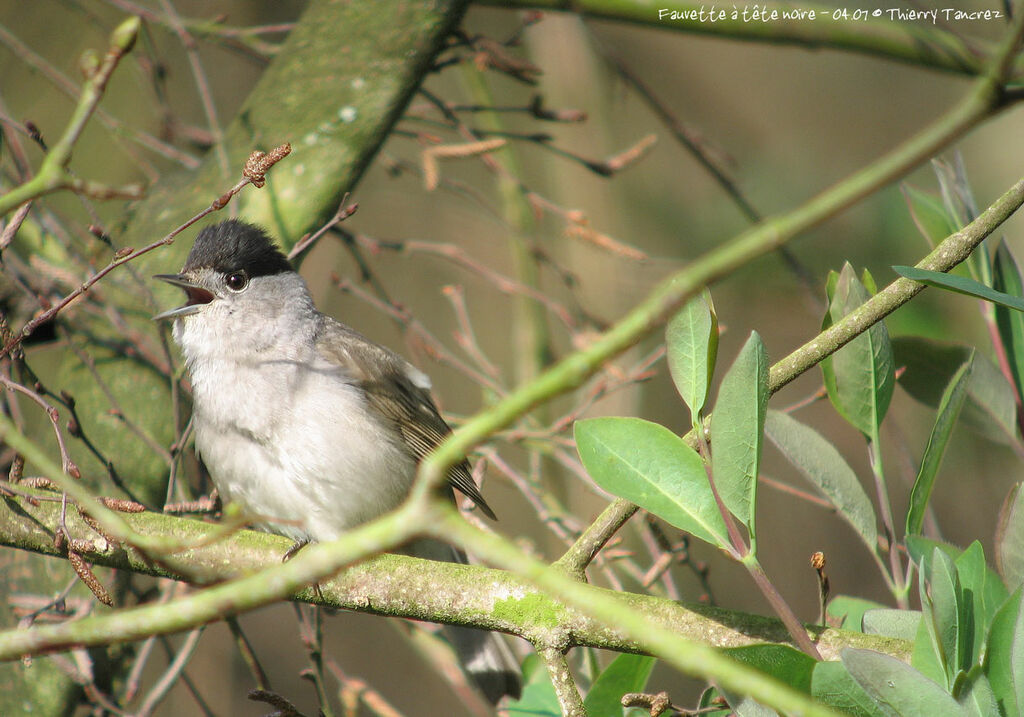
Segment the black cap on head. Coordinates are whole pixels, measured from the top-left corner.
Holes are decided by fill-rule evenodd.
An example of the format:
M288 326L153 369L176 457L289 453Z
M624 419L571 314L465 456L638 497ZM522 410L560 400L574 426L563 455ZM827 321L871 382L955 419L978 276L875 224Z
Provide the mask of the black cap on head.
M199 233L184 265L184 272L204 266L224 274L241 269L251 277L271 275L294 270L283 253L277 248L261 227L238 220L228 220L205 228Z

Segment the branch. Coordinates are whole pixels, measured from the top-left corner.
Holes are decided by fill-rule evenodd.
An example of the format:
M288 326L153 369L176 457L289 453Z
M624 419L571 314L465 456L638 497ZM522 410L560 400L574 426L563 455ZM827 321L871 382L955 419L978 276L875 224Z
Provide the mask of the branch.
M400 545L418 528L435 520L407 507L352 531L333 543L309 545L288 562L280 562L292 541L279 536L244 529L224 541L218 525L151 512L133 513L122 516L132 531L156 543L174 539L196 547L179 553L164 553L157 562L117 543L97 539L97 534L72 510L65 521L71 536L93 540L95 550L82 554L91 564L176 580L192 574L218 585L167 603L130 608L70 622L0 632L0 661L68 647L101 645L182 631L286 598L365 613L484 628L514 634L540 645L587 646L626 652L642 651L645 641L586 615L516 575L475 565L444 563L394 554L380 555L348 568L332 579L324 579L357 560ZM777 619L723 609L583 585L581 594L614 602L620 612L635 612L676 636L721 648L770 642L788 644L788 633ZM0 502L0 545L61 557L52 537L60 522L60 505L44 500L35 505L27 498L9 497ZM880 650L904 660L909 659L910 643L828 628L818 634L818 645L826 658L837 659L840 648L851 646ZM32 491L32 496L53 496L43 491Z
M934 25L919 25L889 17L889 10L881 10L878 16L869 18L866 10L863 19L853 19L853 9L846 19L834 15L838 8L808 3L769 2L757 4L766 18L775 10L779 17L766 22L756 18L731 17L732 5L728 6L726 16L710 20L711 4L696 2L675 2L661 6L636 0L479 0L478 4L515 8L541 8L578 13L581 17L632 23L660 29L745 41L796 46L808 49L840 49L917 66L960 74L979 75L984 72L986 60L996 52L991 44L981 41L967 41L955 33ZM1005 14L991 17L993 22L1005 22ZM1017 61L1014 76L1020 72L1024 63ZM940 9L937 19L946 19ZM715 12L722 12L726 7L717 7ZM808 17L813 10L815 18Z
M773 394L906 303L924 289L925 285L900 277L858 308L772 366L769 377L769 392ZM937 245L916 267L935 271L948 272L961 262L1024 203L1024 179L1021 179L972 222ZM582 578L586 567L603 546L636 511L637 507L626 500L617 499L606 507L597 520L586 529L577 541L558 562L572 574ZM683 439L696 448L696 437L691 430Z
M464 458L473 447L544 402L580 386L612 358L625 351L661 325L686 302L705 287L759 257L782 246L797 235L820 224L924 162L1002 106L1004 82L1024 31L1024 10L1018 14L992 64L964 98L945 115L867 167L786 214L765 221L745 231L717 249L704 254L660 284L628 314L586 348L573 353L460 427L420 464L419 479L412 492L416 500L425 501L444 480L449 468Z
M123 56L131 50L135 43L141 21L135 16L120 24L111 35L109 48L101 64L86 81L74 112L61 138L47 153L36 176L0 197L0 217L22 204L43 195L67 188L94 198L127 198L136 199L142 196L141 188L137 186L114 188L78 179L68 169L74 146L97 107L112 74Z

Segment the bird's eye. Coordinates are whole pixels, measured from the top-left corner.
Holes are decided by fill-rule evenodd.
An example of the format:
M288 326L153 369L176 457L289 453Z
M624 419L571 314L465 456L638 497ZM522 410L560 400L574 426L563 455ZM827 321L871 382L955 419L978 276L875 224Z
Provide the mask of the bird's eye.
M225 281L226 285L231 291L238 292L242 291L248 285L249 278L244 271L236 271L227 276Z

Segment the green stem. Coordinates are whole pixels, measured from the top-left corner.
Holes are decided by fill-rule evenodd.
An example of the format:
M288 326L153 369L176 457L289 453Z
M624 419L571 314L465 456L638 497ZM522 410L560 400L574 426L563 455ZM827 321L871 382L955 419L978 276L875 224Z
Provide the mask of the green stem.
M141 22L138 17L131 17L120 24L111 34L109 47L103 60L84 84L81 95L70 120L61 137L48 151L36 176L8 192L0 197L0 217L25 202L51 192L70 187L93 194L109 192L111 196L119 196L119 190L110 189L94 183L83 183L75 178L68 170L73 148L103 96L107 83L122 57L133 48Z
M201 574L204 584L235 586L195 603L186 601L187 619L179 621L179 601L165 603L163 612L151 606L109 612L75 622L53 633L40 625L0 633L0 661L17 659L28 649L35 653L74 644L90 647L194 628L222 608L224 617L278 600L296 599L364 613L492 629L518 635L536 645L564 649L570 645L633 652L640 649L638 643L612 625L601 623L543 592L516 575L475 565L460 565L423 560L397 554L379 555L330 578L341 566L391 548L434 517L405 508L397 518L391 514L346 535L331 545L310 545L285 564L280 559L292 542L283 537L254 531L241 531L224 541L218 525L151 512L125 515L134 532L154 537L176 536L191 549L149 559L132 549L103 540L73 511L67 512L67 532L94 544L84 555L93 565L178 580ZM778 620L764 616L584 585L588 595L606 596L617 603L619 610L632 611L657 622L658 630L715 647L737 647L764 643L791 644L788 633ZM61 557L52 536L61 522L61 505L56 493L30 491L38 506L19 496L0 501L0 545ZM836 659L844 647L874 649L904 660L909 659L911 643L848 631L828 629L816 633L818 648L826 659ZM253 602L249 600L249 577L258 573L262 585ZM41 630L29 648L17 641L37 630ZM403 527L396 535L387 531L398 523ZM294 587L317 582L320 589ZM135 610L150 611L136 619ZM254 664L254 675L263 672Z
M535 225L531 208L524 198L521 186L516 177L521 175L516 151L509 144L493 153L500 163L497 180L502 206L502 216L511 229L512 248L516 277L523 285L535 288L539 286L539 271L531 246ZM548 326L544 305L521 294L516 300L516 337L517 379L520 384L532 380L550 360ZM483 73L471 65L465 65L463 78L475 103L481 107L494 107L495 101ZM504 126L498 113L486 109L475 114L476 123L481 130L494 133L503 132Z
M897 538L891 503L886 481L879 433L877 428L868 440L870 453L870 463L875 482L881 518L886 535L892 582L893 594L901 608L908 608L906 592L903 587L903 570L896 545Z
M877 17L852 18L855 9L848 10L846 19L832 15L838 8L810 3L764 2L757 5L768 13L778 10L779 18L766 22L742 18L742 9L753 10L754 5L736 7L741 14L732 19L732 6L716 8L728 10L726 17L709 21L710 4L691 1L676 2L662 6L636 0L478 0L478 4L491 5L509 8L542 8L572 12L588 18L626 22L659 29L745 41L794 46L812 49L839 49L958 74L979 75L984 71L987 58L994 54L992 44L973 40L968 42L958 35L935 24L919 24L891 19L886 9ZM815 12L815 20L782 17L783 12ZM1022 71L1022 61L1015 63L1015 75ZM940 9L937 20L944 20L944 13ZM661 10L686 14L673 16Z
M517 389L495 405L466 423L420 464L420 479L413 491L422 499L444 481L448 468L464 457L474 446L540 404L581 385L610 359L626 350L662 324L679 307L706 286L830 218L924 162L967 131L1000 106L1004 76L1024 28L1020 12L993 66L974 84L970 92L945 115L872 164L790 212L760 223L718 248L698 258L660 284L627 315L587 347L564 358L535 379Z
M414 527L423 523L412 507L394 512L354 530L332 543L310 545L292 560L226 583L209 588L166 604L151 604L86 619L0 632L0 660L7 660L51 650L138 640L155 635L174 633L273 603L294 594L357 561L375 553L394 549L412 537Z
M822 657L788 604L768 577L763 568L757 559L756 555L749 553L741 561L768 602L786 627L794 642L800 649L817 661L821 661Z
M476 528L465 521L449 506L435 505L437 517L430 522L433 534L471 550L483 560L522 575L541 588L583 612L608 625L614 625L633 639L646 650L660 657L686 674L709 680L722 687L752 697L760 703L786 714L836 716L835 712L813 701L809 696L758 671L734 661L706 645L681 638L660 627L657 622L632 610L624 609L619 602L526 555L499 537Z
M772 366L769 373L769 392L774 393L908 302L924 289L924 285L900 277L852 312ZM946 272L965 260L973 250L1024 203L1024 179L1021 179L966 227L948 237L915 266L924 269ZM592 558L612 536L637 510L636 506L622 499L615 499L602 513L598 519L585 530L563 559L581 571L586 567L585 557ZM882 574L895 595L896 588L878 554L872 553ZM683 438L694 448L697 444L696 433L692 431Z

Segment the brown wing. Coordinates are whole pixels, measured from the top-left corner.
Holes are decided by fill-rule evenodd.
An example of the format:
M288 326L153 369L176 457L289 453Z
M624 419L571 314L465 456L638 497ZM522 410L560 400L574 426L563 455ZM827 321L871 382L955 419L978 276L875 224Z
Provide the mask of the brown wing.
M420 461L442 442L451 430L437 410L427 390L415 384L410 376L410 371L416 371L406 361L387 349L371 342L360 334L328 318L318 342L323 349L322 353L342 367L355 379L364 391L370 408L395 426L412 454ZM472 500L486 516L496 520L494 512L487 504L471 476L469 462L464 461L449 470L448 482ZM339 345L346 348L338 351Z

